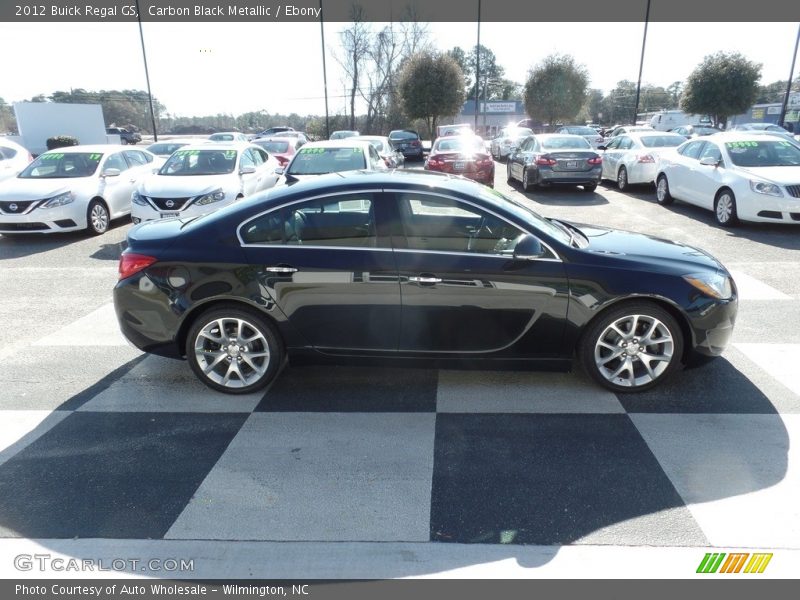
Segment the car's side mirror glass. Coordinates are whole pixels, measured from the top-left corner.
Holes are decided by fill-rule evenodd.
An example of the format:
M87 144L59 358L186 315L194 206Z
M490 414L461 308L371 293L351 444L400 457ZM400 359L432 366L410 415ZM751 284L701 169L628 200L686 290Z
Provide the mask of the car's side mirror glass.
M274 173L278 175L283 175L285 171L285 168L282 166L275 168Z
M701 158L700 160L700 164L706 166L715 166L715 167L719 164L719 160L713 157L709 156Z
M252 174L256 172L256 167L251 165L247 165L240 168L240 174L244 175L247 174Z
M121 173L120 169L116 168L105 168L102 173L103 177L115 177L120 175Z

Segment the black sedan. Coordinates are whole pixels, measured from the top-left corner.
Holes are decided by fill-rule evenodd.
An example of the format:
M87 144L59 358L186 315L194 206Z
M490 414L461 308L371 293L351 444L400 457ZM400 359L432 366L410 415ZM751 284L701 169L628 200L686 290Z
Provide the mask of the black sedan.
M525 138L517 149L512 151L507 160L507 179L510 184L516 179L522 182L522 186L525 191L544 185L561 184L582 185L585 191L593 192L600 181L602 173L602 159L583 136L567 134L543 134Z
M274 378L287 355L346 360L363 357L449 365L509 363L527 367L568 370L575 354L592 378L612 391L642 391L660 383L689 359L720 355L730 338L737 309L736 287L723 265L702 250L648 236L542 218L522 202L460 177L410 171L337 173L269 191L202 217L153 221L130 229L114 295L117 316L125 336L142 351L188 360L196 375L212 389L241 394L263 388Z

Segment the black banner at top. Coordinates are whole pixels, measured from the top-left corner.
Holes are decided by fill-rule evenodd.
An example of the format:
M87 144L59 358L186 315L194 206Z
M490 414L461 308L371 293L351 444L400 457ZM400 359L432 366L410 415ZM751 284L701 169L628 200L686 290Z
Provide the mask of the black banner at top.
M310 22L322 20L329 22L348 22L353 20L354 6L361 7L361 20L369 22L412 21L427 22L641 22L645 21L649 5L649 22L771 22L800 21L800 2L789 0L760 0L756 1L728 0L515 0L3 0L0 4L0 22L102 22L107 21L198 22Z

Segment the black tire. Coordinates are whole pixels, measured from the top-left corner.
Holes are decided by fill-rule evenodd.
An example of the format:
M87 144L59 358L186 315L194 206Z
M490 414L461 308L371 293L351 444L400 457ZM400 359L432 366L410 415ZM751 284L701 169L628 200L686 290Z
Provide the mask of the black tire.
M718 224L724 227L734 227L739 224L735 196L730 189L724 188L717 193L714 204L714 214Z
M262 389L274 380L284 360L285 352L280 336L269 320L252 310L231 307L210 310L198 316L191 325L186 339L185 352L191 368L200 381L212 389L228 394L246 394ZM244 343L240 338L243 331L248 342ZM219 334L219 342L213 340L215 332ZM266 352L267 356L249 356ZM209 335L199 336L204 331ZM232 368L236 364L236 371Z
M596 190L597 186L596 182L591 184L585 184L582 186L584 191L588 193L592 193Z
M656 199L658 204L665 206L672 204L674 200L670 193L668 181L666 175L660 174L657 179L656 186Z
M632 393L644 391L662 383L678 369L682 360L684 343L683 333L676 319L668 312L654 303L643 301L631 301L609 309L593 320L585 329L577 348L579 362L590 377L602 386L616 393ZM625 337L618 334L612 324L625 333ZM651 326L655 327L647 338L643 337ZM648 339L655 339L655 343L647 344ZM649 359L641 359L646 355Z
M95 199L89 203L87 210L87 231L92 235L98 236L103 234L109 229L111 220L107 206L101 200Z
M507 161L507 183L512 184L514 180L514 179L511 172L511 165L510 161Z
M626 168L623 165L619 170L617 176L617 186L620 191L626 191L629 187L627 172Z
M529 169L525 168L523 170L522 185L522 189L526 192L532 191L536 184L532 184L529 179Z
M121 144L124 145L128 145L128 143L127 139L123 138L121 138Z

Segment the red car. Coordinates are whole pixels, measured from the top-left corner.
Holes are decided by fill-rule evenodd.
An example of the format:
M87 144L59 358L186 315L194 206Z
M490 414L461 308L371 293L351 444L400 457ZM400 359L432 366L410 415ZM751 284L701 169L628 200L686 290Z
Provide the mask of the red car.
M259 138L252 141L252 143L261 147L277 159L282 167L286 166L295 154L297 150L302 144L298 138L290 137L271 137L269 138Z
M494 162L486 148L484 140L478 136L470 135L462 135L460 136L450 136L438 138L434 143L424 167L427 170L436 171L463 176L493 187L495 171Z

